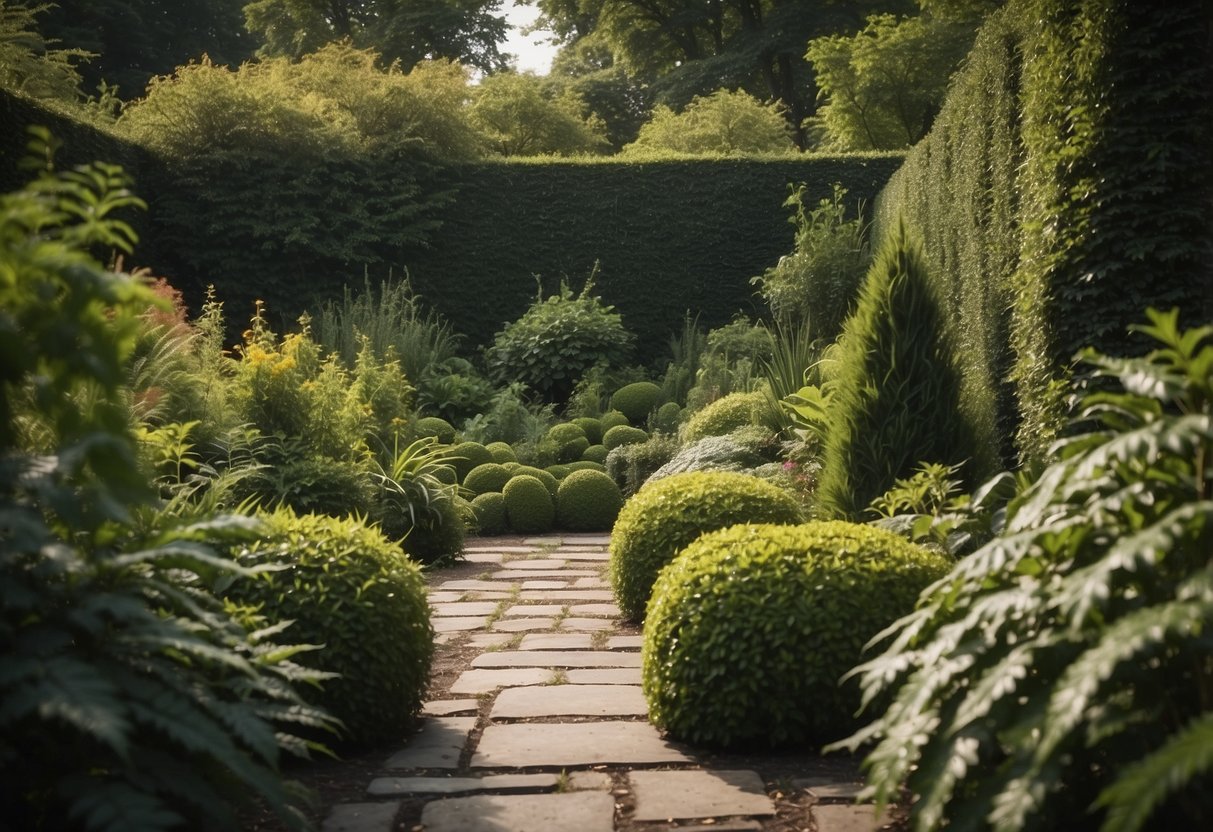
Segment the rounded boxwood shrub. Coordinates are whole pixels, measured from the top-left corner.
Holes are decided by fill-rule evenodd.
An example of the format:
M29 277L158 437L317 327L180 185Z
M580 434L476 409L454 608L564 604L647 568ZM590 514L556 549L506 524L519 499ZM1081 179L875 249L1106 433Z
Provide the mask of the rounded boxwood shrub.
M592 461L601 464L605 464L609 451L603 444L596 444L588 447L582 454L582 460Z
M600 444L602 439L604 429L602 423L599 419L591 417L580 417L572 419L572 423L582 428L585 436L590 441L591 445Z
M865 642L913 609L920 591L949 572L950 558L910 543L893 533L867 525L835 521L793 526L739 525L709 533L688 546L659 574L645 624L642 663L643 686L652 721L678 739L711 746L783 745L836 739L850 731L860 699L858 684L838 682L860 659Z
M559 481L574 470L565 464L556 464L548 466L545 470Z
M421 417L416 421L414 429L417 438L429 436L437 437L440 444L450 445L454 444L456 433L455 428L444 419L435 416Z
M613 528L610 546L610 576L615 596L624 615L637 622L643 618L652 587L660 571L680 551L704 533L744 522L795 524L803 520L799 505L790 495L765 481L744 474L731 472L695 472L669 477L644 487L626 502Z
M513 476L526 475L534 477L540 480L545 486L549 492L549 495L554 499L558 489L559 481L553 474L546 470L532 466L521 465L511 472Z
M591 444L581 427L572 423L563 423L554 426L547 432L546 439L554 443L557 448L557 462L566 463L579 459L581 455Z
M406 553L422 563L430 564L453 561L463 550L468 527L463 515L465 501L457 496L446 495L432 503L437 512L431 513L425 520L412 525L400 542Z
M503 465L496 463L487 463L478 466L470 471L464 480L463 486L476 495L481 495L491 492L500 492L512 475Z
M485 446L492 456L494 462L499 464L516 463L517 459L516 453L511 445L505 442L500 441L490 443Z
M508 521L511 529L521 533L543 533L551 530L554 522L555 508L552 496L542 481L535 477L527 475L517 475L506 483L502 493Z
M430 622L425 585L419 568L398 545L356 520L313 515L298 516L285 508L263 515L264 528L261 538L237 551L242 565L285 564L285 568L233 583L225 595L237 603L260 606L260 613L273 622L290 620L294 622L281 636L291 643L325 645L319 650L296 655L295 662L342 675L324 682L316 701L344 722L343 740L356 745L381 742L385 735L405 736L420 707L429 674L434 635Z
M592 470L605 472L605 467L603 464L586 460L579 460L569 463L564 466L571 473L583 470Z
M571 472L560 484L556 497L557 527L563 530L593 532L610 530L623 504L623 496L618 486L602 471L587 469Z
M663 404L654 412L651 418L651 426L654 431L670 434L676 433L682 418L682 409L677 403L671 401Z
M661 396L661 388L653 382L643 381L626 385L615 392L610 399L611 408L624 414L632 425L644 424L650 412L656 407Z
M631 424L624 414L617 410L610 410L599 419L601 425L604 438L606 432L614 427L622 425L626 426Z
M711 403L693 415L683 427L682 437L683 443L691 443L709 436L722 436L747 425L756 424L765 401L765 395L760 391L731 393Z
M470 471L481 465L494 462L492 455L485 446L479 443L469 441L457 444L451 450L451 464L454 466L459 483L463 483Z
M607 448L608 452L624 445L646 442L649 437L646 431L626 425L618 425L607 430L603 439L603 445Z
M503 493L498 492L488 492L477 496L470 501L477 518L481 535L498 535L503 533L508 529L506 512Z

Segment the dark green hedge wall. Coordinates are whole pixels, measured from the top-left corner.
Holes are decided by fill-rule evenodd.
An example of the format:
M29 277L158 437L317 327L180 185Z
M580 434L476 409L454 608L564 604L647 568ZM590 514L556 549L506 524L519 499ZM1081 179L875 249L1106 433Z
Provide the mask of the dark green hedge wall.
M705 327L725 323L739 311L760 312L764 306L749 280L792 250L793 230L781 205L790 182L808 182L811 200L829 196L836 180L851 190L848 199L871 201L901 160L900 156L872 155L770 161L755 160L567 163L506 163L471 165L458 169L458 199L440 214L444 224L431 236L431 248L407 262L414 286L477 342L487 342L503 322L518 317L536 295L536 275L540 275L548 292L565 276L579 289L596 261L601 265L596 290L622 314L625 325L638 336L638 355L643 362L665 349L668 337L680 328L685 310L699 313Z
M1143 320L1146 306L1182 308L1187 325L1212 319L1213 131L1209 100L1213 85L1208 4L1193 0L1158 7L1127 0L1015 0L987 21L930 135L911 152L878 200L877 225L887 228L899 214L922 232L940 290L951 300L952 322L970 362L966 378L966 403L1000 431L1005 458L1040 459L1060 428L1073 353L1088 344L1113 353L1139 353L1146 345L1129 335L1129 325Z

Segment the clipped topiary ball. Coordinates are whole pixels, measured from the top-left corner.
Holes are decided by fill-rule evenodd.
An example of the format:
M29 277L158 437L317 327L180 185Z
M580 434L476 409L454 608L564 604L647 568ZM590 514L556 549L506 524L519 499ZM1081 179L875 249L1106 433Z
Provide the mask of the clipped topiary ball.
M605 466L600 463L586 460L580 460L569 463L564 467L571 473L583 470L592 470L605 472Z
M582 460L595 462L601 464L605 464L609 451L604 445L599 444L590 446L582 453Z
M491 492L478 495L471 502L477 518L481 534L486 536L503 534L507 529L507 518L503 494L498 492Z
M591 417L580 417L572 419L572 423L582 428L585 436L590 441L591 445L600 444L602 439L604 429L602 422L598 419Z
M542 533L552 530L555 512L553 500L546 486L538 478L527 475L517 475L507 482L502 492L509 526L516 532L525 533Z
M680 740L718 747L820 743L846 736L854 726L861 693L854 681L840 685L839 678L859 663L865 642L914 609L919 592L948 573L951 563L945 555L911 544L895 534L872 526L834 521L794 526L738 525L703 536L683 550L657 579L645 624L642 662L643 687L652 721Z
M644 423L649 415L657 405L661 395L661 388L654 383L646 381L626 385L615 392L612 396L610 402L611 408L624 414L632 425L639 425Z
M757 424L760 418L761 408L765 406L766 399L764 392L756 391L748 393L731 393L709 404L690 418L683 427L681 440L685 443L695 442L708 436L722 436L747 425Z
M479 443L470 441L457 444L451 450L451 463L456 472L459 482L463 483L470 471L480 465L492 463L493 459L492 455L485 446Z
M544 484L548 491L550 496L554 499L558 489L559 481L554 475L546 470L530 466L518 466L515 470L511 472L514 476L525 475L532 476L538 479Z
M485 463L471 470L465 478L463 485L475 495L481 495L491 492L501 492L506 482L513 476L503 465L496 463Z
M622 425L626 426L631 424L624 414L617 410L611 410L604 414L599 420L601 425L604 438L606 432L614 427Z
M581 455L591 444L581 427L572 423L564 423L553 426L548 432L546 438L557 446L557 462L566 463L579 459Z
M455 428L449 422L439 417L430 416L418 419L415 424L414 431L417 438L429 436L437 437L440 444L450 445L454 443L456 434Z
M282 636L288 643L325 645L320 650L298 654L294 660L304 665L342 674L325 682L315 699L344 722L343 740L355 745L382 742L384 735L405 736L420 707L428 679L434 639L424 582L419 567L378 531L352 519L339 519L318 515L297 516L286 508L263 515L264 527L262 538L238 551L237 558L243 565L284 564L285 568L234 582L226 594L237 603L262 606L260 612L272 622L294 621Z
M611 478L601 471L587 469L572 472L560 484L556 497L557 527L563 530L594 532L610 530L623 504L622 493Z
M704 533L744 522L795 524L803 519L798 504L790 495L767 482L745 474L729 472L697 472L673 476L644 487L625 503L613 528L610 546L610 576L615 595L624 616L637 621L643 619L651 590L659 572L680 551Z
M645 430L624 425L618 425L607 430L603 439L603 444L609 451L621 446L631 444L637 444L647 441L649 437Z
M564 464L549 465L545 470L559 481L571 473L573 469Z
M517 462L517 456L512 446L505 442L491 442L485 446L492 456L494 463L503 464Z
M400 544L409 555L420 562L428 564L453 561L463 550L467 531L467 527L462 510L467 507L462 497L454 496L438 500L433 503L434 511L419 517L419 522L411 525Z
M675 402L666 402L655 411L651 419L651 426L654 431L669 434L676 433L682 418L682 408Z

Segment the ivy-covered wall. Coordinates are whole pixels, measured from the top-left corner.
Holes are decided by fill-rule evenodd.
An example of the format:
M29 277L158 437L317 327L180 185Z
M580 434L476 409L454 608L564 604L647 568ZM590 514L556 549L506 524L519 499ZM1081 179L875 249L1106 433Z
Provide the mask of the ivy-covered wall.
M1121 0L1014 0L987 21L929 136L913 149L878 199L877 225L886 229L900 214L923 235L937 285L953 314L951 323L967 357L966 403L1001 433L1005 458L1040 459L1060 427L1073 354L1085 344L1123 355L1146 347L1129 332L1129 325L1142 321L1146 307L1181 307L1187 325L1213 320L1213 110L1213 67L1208 4L1193 0L1161 6Z

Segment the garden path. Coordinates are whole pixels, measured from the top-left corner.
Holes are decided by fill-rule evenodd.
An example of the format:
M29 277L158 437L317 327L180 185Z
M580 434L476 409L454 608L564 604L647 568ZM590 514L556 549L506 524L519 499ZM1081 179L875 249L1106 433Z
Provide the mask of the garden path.
M525 539L480 539L467 549L470 578L435 580L429 592L438 644L434 674L419 731L385 761L360 802L335 805L323 823L323 832L562 832L640 832L644 830L816 830L820 832L866 832L880 827L871 807L852 804L858 788L853 763L823 762L815 757L710 755L667 741L648 723L641 685L640 632L620 620L606 577L609 537L601 535L564 535Z

